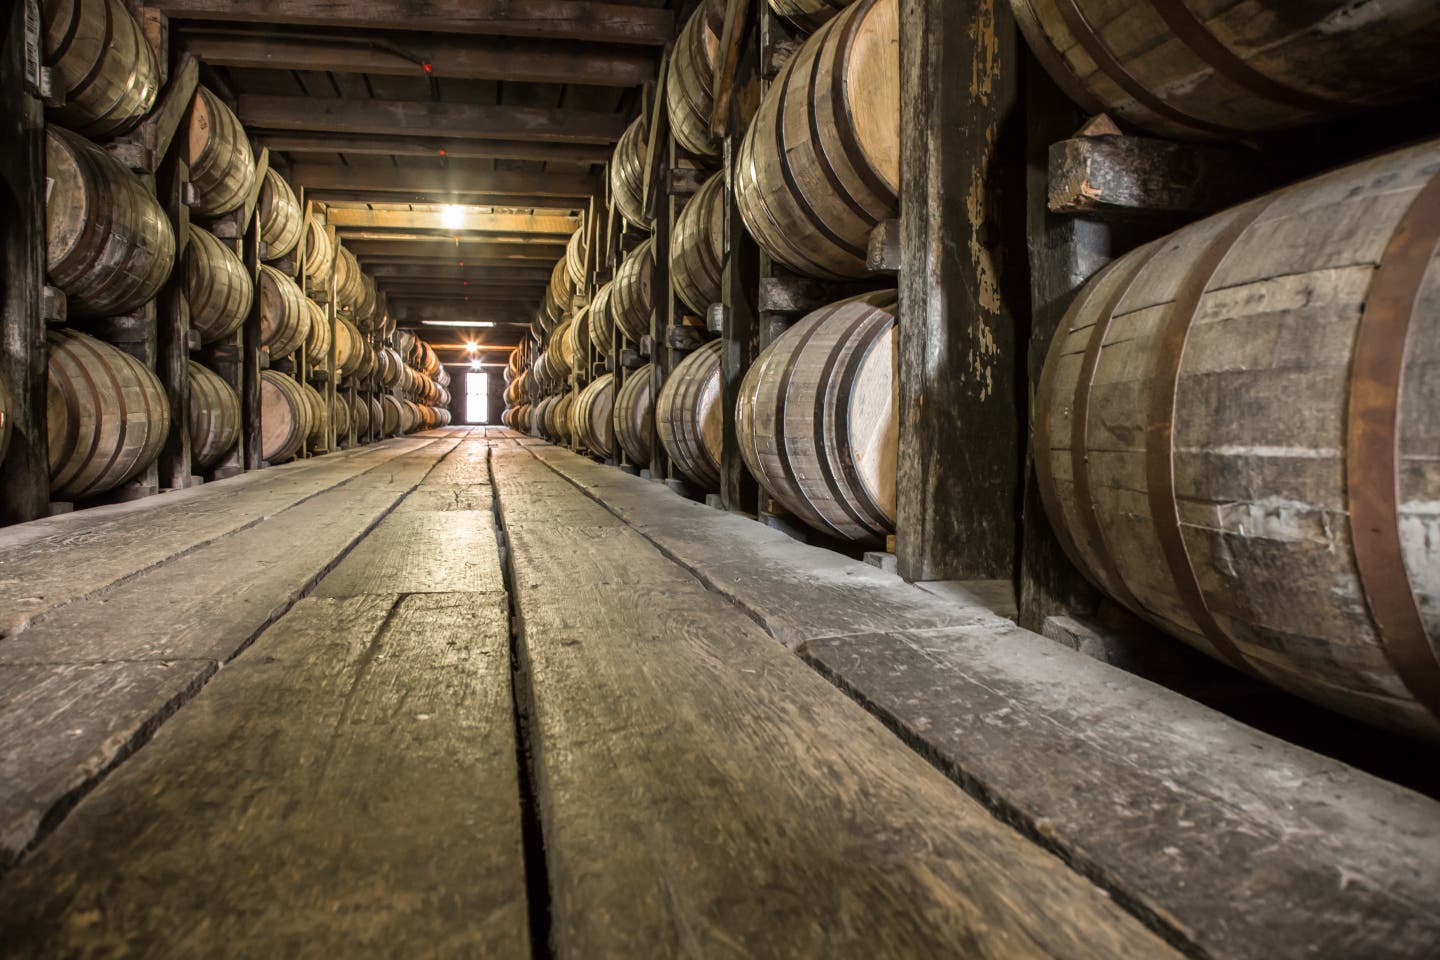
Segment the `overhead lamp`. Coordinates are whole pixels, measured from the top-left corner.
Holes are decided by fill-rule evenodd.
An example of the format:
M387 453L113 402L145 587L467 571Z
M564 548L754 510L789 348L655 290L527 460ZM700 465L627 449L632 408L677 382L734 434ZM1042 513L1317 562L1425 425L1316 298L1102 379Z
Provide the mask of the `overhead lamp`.
M458 229L464 222L465 216L465 212L463 208L457 205L450 204L442 206L441 215L441 220L444 227L448 229Z

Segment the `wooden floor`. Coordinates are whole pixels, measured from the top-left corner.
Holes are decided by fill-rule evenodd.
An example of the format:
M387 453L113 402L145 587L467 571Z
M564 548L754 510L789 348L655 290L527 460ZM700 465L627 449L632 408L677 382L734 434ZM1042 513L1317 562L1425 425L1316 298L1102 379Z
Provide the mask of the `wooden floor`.
M1440 809L1435 802L1275 740L1019 629L991 611L909 586L882 572L682 498L659 485L502 430L459 428L397 440L173 494L0 530L0 953L9 956L926 956L1123 958L1431 955L1440 938Z

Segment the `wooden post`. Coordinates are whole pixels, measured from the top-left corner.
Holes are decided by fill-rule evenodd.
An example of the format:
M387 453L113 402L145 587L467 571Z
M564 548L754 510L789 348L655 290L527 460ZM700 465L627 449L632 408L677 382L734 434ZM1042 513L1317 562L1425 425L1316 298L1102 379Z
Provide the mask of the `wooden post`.
M190 324L188 300L185 291L184 255L189 242L189 209L185 201L189 185L188 166L177 150L162 163L159 175L160 198L175 231L176 245L175 267L157 299L156 370L170 402L171 431L159 460L159 480L162 488L179 489L189 486L191 474L191 440L188 429Z
M261 364L261 327L260 322L261 300L259 293L260 262L259 257L259 213L253 213L243 224L243 260L256 290L251 309L242 326L240 341L241 388L240 393L244 470L258 470L262 465L260 382Z
M11 427L8 452L0 464L0 523L17 523L45 516L49 509L49 482L47 436L47 354L42 306L46 265L44 205L46 196L44 108L37 97L39 77L39 8L30 0L11 4L0 48L0 134L6 146L0 153L0 172L5 188L0 198L0 268L3 272L3 316L0 320L0 386L6 394L6 411Z
M1026 309L1022 257L1015 235L1024 227L1023 138L1013 125L1018 109L1017 35L1009 5L997 0L900 0L902 261L900 281L898 379L897 562L905 579L1013 579L1016 569L1024 392L1020 380Z

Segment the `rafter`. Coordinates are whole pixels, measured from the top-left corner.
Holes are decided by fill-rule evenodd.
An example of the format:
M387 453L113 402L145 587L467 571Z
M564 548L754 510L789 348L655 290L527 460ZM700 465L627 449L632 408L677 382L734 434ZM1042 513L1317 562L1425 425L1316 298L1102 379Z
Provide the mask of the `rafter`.
M299 154L342 154L360 156L380 156L445 157L452 161L468 159L484 159L529 160L581 164L602 163L610 159L612 151L608 144L583 144L522 141L448 139L419 137L367 136L318 132L314 133L264 133L259 136L260 141L272 151Z
M568 216L481 212L463 207L451 213L430 210L374 209L351 207L331 207L326 215L328 224L338 229L353 228L372 230L444 231L456 233L488 233L520 235L530 239L547 236L569 237L580 225L580 219Z
M521 261L529 265L544 263L552 266L565 252L564 244L501 244L432 239L421 241L366 240L345 241L345 246L364 263L391 257L420 258L470 262L482 259L502 259L510 262Z
M273 34L187 34L186 48L211 66L386 75L633 87L652 79L657 65L650 51L627 47L600 47L579 43L432 35L399 44L379 43L358 38Z
M435 262L428 264L410 264L402 265L380 264L368 268L368 272L377 280L459 279L474 282L529 283L546 284L550 278L550 270L539 267L498 267L478 265L458 266L452 263Z
M486 140L530 140L587 143L615 143L626 126L626 117L617 113L568 109L437 102L298 97L294 96L240 95L236 114L248 129L386 135L402 134L438 136Z
M629 44L662 45L672 38L673 13L668 10L579 0L526 0L522 4L507 0L355 0L338 9L335 0L199 0L158 0L153 4L170 17L190 20L319 26L334 26L339 16L351 27L392 31L426 30L430 32L535 37Z
M585 175L522 171L497 171L476 163L450 162L443 168L406 168L385 164L356 164L352 165L309 163L294 164L289 172L292 184L310 189L334 189L362 192L404 192L411 191L449 194L482 193L495 196L510 195L577 200L591 196L600 187L595 179Z

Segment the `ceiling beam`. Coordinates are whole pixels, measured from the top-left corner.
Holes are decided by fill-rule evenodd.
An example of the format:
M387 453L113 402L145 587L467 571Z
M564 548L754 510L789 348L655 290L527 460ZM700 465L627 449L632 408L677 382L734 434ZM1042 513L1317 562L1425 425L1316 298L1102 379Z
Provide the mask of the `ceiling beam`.
M585 175L521 171L496 171L474 163L450 162L443 168L405 168L387 164L338 164L298 163L291 167L289 178L292 184L310 189L336 189L360 192L390 192L473 193L561 198L573 200L589 197L600 188L595 178Z
M517 317L527 312L532 320L540 304L539 298L533 295L515 295L491 296L480 293L467 293L428 289L408 289L394 292L391 296L401 296L414 301L445 301L458 307L468 304L475 308L492 309L499 310ZM471 288L477 290L482 288Z
M450 230L427 232L404 232L397 230L354 228L340 228L337 233L344 241L388 241L420 243L461 239L479 240L496 245L514 244L523 245L553 242L555 234L508 234L490 233L462 235Z
M544 262L530 259L506 259L481 257L469 259L384 256L364 254L362 260L367 271L379 275L377 271L416 268L428 274L445 270L468 271L474 269L508 275L518 273L523 275L532 272L549 277L554 264L547 266Z
M464 288L457 282L443 285L436 281L391 282L380 284L380 289L391 296L401 296L427 298L433 299L443 297L466 302L482 303L515 301L539 306L543 297L543 287L511 286L497 285L491 282L476 283Z
M272 151L300 154L333 154L388 156L446 157L450 160L483 159L528 160L582 164L604 163L610 159L613 151L609 144L584 144L524 141L474 140L413 137L388 137L325 133L266 133L259 136L260 141Z
M404 265L378 264L366 269L376 280L453 279L468 280L472 282L496 282L515 283L532 282L543 285L549 282L551 270L539 267L495 267L468 265L460 267L452 263L435 262L428 264L408 264Z
M533 321L535 314L534 308L523 310L498 308L492 305L467 305L463 303L439 303L431 301L407 299L403 297L391 297L388 304L391 315L400 323L419 323L425 320L467 320L473 322L490 322L498 327L507 325L528 326Z
M563 199L489 194L405 193L387 193L318 189L306 189L306 199L330 203L434 203L438 204L459 203L481 206L537 211L562 216L582 208L581 203L567 203Z
M452 214L440 211L393 209L374 209L351 207L330 207L327 212L327 224L336 228L361 228L369 230L422 230L474 233L494 233L527 235L531 237L554 236L568 239L582 223L579 218L565 216L482 212L461 208Z
M434 259L469 262L482 259L514 261L531 261L523 265L534 265L537 261L551 266L565 254L565 246L561 244L513 244L469 243L433 239L424 241L364 240L346 241L344 245L358 258L368 263L370 258L403 257L408 259L425 257Z
M580 0L526 0L522 4L507 0L368 0L339 5L333 0L205 0L157 0L153 5L173 19L335 27L340 21L347 27L392 31L411 31L422 29L428 32L517 36L627 44L662 45L672 38L674 14L668 10Z
M413 134L487 140L528 140L614 144L628 123L624 115L611 112L521 106L412 101L275 96L246 94L239 97L237 115L247 129L382 135Z
M362 39L284 34L188 34L184 45L203 62L212 66L385 75L630 87L652 80L658 66L652 52L632 47L600 47L585 44L429 34L392 43Z

